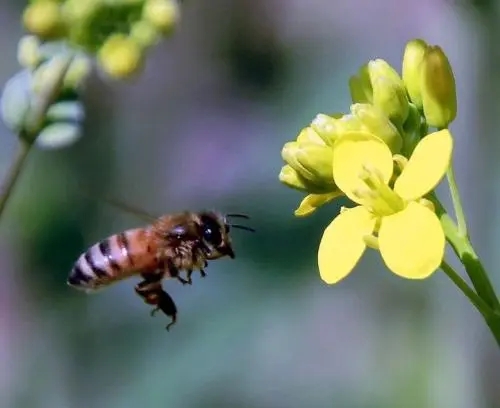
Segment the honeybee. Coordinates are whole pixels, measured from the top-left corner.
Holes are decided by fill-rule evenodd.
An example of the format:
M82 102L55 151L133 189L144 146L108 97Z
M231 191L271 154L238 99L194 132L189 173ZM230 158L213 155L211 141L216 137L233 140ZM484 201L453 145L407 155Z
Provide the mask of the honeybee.
M138 275L143 279L135 286L135 292L148 304L156 307L150 312L152 316L160 310L172 319L166 327L167 331L177 320L177 307L170 295L162 288L162 279L175 279L184 284L192 284L192 272L198 270L203 278L206 274L204 268L208 265L207 261L226 257L235 258L230 236L230 227L254 232L255 230L247 226L229 223L227 219L231 217L249 219L246 214L222 214L214 211L194 212L185 211L180 213L168 214L155 219L150 224L140 228L131 229L112 235L93 245L80 255L73 267L67 280L67 284L77 289L91 293L117 282ZM181 275L182 271L186 272L185 279Z

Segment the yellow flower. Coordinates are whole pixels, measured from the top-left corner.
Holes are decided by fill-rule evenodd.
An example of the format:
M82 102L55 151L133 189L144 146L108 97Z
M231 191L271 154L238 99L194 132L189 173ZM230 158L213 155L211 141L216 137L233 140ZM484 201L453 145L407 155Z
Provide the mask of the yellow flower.
M395 181L392 189L389 184L393 176L393 156L386 144L374 135L367 132L352 132L339 139L334 146L333 175L336 184L348 197L359 205L342 211L325 230L318 250L318 262L321 278L328 284L336 283L347 276L353 269L368 246L378 248L387 267L395 274L410 279L422 279L431 275L442 263L445 245L445 235L431 203L422 197L435 188L445 174L451 159L453 144L452 136L447 129L427 135L418 143L412 155Z

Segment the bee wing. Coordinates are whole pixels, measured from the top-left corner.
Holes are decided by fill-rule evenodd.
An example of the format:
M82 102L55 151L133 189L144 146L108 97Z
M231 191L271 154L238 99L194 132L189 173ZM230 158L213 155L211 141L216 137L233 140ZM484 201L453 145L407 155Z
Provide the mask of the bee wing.
M119 209L127 213L135 215L149 223L157 219L158 217L142 209L134 207L117 200L107 197L101 196L98 198L88 192L84 189L80 189L79 194L90 200L97 200Z
M110 205L118 208L125 212L135 215L143 219L148 222L154 222L158 217L151 214L139 208L134 207L117 200L109 198L101 197L100 200Z

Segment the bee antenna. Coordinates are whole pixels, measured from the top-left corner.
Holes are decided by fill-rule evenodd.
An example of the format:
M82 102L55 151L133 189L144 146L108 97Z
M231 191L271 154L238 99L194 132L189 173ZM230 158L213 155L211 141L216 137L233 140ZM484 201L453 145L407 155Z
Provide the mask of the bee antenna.
M226 217L232 217L237 218L250 219L250 217L248 215L239 213L229 213L231 214L226 214Z
M232 224L228 224L230 227L238 229L245 230L251 232L256 232L256 230L250 227L244 226L245 225Z

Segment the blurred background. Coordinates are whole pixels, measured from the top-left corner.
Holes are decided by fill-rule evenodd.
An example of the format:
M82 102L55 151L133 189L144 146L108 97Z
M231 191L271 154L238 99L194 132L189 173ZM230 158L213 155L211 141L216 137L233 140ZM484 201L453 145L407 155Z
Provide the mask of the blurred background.
M33 152L3 219L0 235L0 406L11 408L159 408L304 408L308 407L383 408L500 408L500 361L497 345L478 314L441 271L422 283L399 279L384 268L377 253L369 251L352 275L337 286L327 287L319 278L315 254L324 228L339 210L331 204L306 219L295 219L292 212L303 196L279 184L280 148L319 112L346 111L350 105L347 78L369 59L380 57L399 68L405 43L416 36L443 47L453 66L458 83L459 115L452 128L456 138L455 164L473 242L491 273L496 287L500 288L499 218L500 192L499 174L500 76L500 31L498 2L492 0L350 1L310 0L184 1L182 24L175 35L152 50L143 75L128 83L105 81L95 74L84 95L88 113L84 139L66 150ZM156 214L209 208L250 214L257 234L234 231L235 260L212 262L203 281L196 273L192 288L168 281L166 286L179 306L179 323L167 334L165 316L149 317L149 308L134 294L134 278L89 297L66 286L67 274L81 251L111 233L144 224L140 219L101 202L100 197L112 197ZM0 18L1 84L17 71L16 50L24 1L2 0ZM0 174L3 178L18 148L16 139L0 124ZM82 197L82 186L96 199Z

